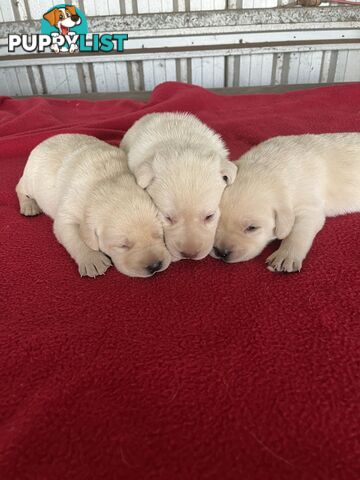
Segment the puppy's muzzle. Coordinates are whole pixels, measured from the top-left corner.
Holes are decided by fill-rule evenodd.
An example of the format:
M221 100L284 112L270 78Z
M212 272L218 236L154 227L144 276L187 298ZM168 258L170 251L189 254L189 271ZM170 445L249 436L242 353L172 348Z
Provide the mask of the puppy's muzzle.
M225 249L221 249L217 247L214 246L213 250L216 257L224 261L228 261L232 252L231 250Z

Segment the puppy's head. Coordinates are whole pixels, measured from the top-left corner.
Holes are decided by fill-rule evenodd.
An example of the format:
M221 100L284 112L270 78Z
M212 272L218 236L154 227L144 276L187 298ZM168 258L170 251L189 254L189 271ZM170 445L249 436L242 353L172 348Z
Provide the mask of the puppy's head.
M63 8L55 8L44 14L43 18L49 22L53 26L57 27L61 32L64 35L68 34L70 28L81 23L81 18L77 15L75 6L67 6Z
M171 260L170 255L165 246L163 228L157 210L148 194L137 185L132 175L127 175L128 181L126 185L116 186L107 192L107 200L95 213L91 211L87 217L83 231L83 237L88 246L95 250L100 250L110 257L117 270L126 275L133 277L148 277L167 268Z
M212 248L216 229L219 218L219 205L221 197L226 186L234 181L237 168L233 163L214 154L189 149L177 154L164 152L158 153L152 161L145 162L134 172L139 185L147 190L159 210L164 227L165 241L173 261L187 258L199 260L208 255Z
M283 239L288 236L294 223L294 213L285 197L279 198L278 193L271 184L254 182L250 179L242 178L240 172L235 181L224 193L220 206L221 215L215 238L214 247L211 253L213 257L218 258L230 263L250 260L261 253L267 244L276 238Z

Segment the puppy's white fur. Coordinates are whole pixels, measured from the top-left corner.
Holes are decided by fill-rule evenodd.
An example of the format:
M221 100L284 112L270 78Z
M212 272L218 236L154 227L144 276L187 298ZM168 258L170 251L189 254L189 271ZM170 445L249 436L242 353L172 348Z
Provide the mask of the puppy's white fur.
M147 193L137 185L135 179L128 169L125 152L91 136L64 134L52 137L44 141L31 152L22 177L16 188L22 215L36 215L42 211L54 219L54 232L58 240L65 248L78 265L80 274L92 277L104 273L111 264L108 255L118 270L127 275L141 277L149 276L158 262L162 263L160 270L164 270L170 264L170 256L163 243L163 230L156 208Z
M322 227L327 216L335 216L360 210L360 133L341 133L339 134L305 135L273 138L253 148L238 160L238 173L234 184L225 191L221 203L221 217L215 239L215 248L212 255L220 257L229 262L245 261L257 256L271 240L277 238L282 240L280 248L267 259L270 270L288 272L299 271L316 235Z
M156 113L147 115L133 125L123 138L121 146L128 154L129 167L134 174L139 185L146 188L162 215L166 244L174 261L184 258L202 259L211 251L219 215L219 203L226 184L230 184L235 180L236 166L227 160L228 154L221 137L201 122L194 115L179 113Z

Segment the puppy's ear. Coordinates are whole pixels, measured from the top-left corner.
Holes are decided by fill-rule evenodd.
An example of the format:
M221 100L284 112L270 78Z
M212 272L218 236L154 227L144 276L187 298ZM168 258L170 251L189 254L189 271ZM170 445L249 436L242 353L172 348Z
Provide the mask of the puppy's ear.
M90 223L83 222L81 225L80 229L82 238L88 247L92 249L97 251L100 250L99 240L97 235L95 226L90 224Z
M226 160L222 160L221 163L221 174L223 178L227 185L231 185L235 180L237 172L237 166L233 162Z
M149 162L143 162L141 165L134 170L134 175L139 186L145 189L150 185L154 177L154 172L152 166Z
M293 212L290 208L286 207L281 207L275 211L275 234L277 238L281 240L287 237L290 233L294 225L295 217Z
M69 11L71 15L76 15L76 7L74 6L66 6L66 10L68 10Z
M46 20L53 26L56 24L56 15L55 10L57 9L54 9L50 11L43 15L43 18Z

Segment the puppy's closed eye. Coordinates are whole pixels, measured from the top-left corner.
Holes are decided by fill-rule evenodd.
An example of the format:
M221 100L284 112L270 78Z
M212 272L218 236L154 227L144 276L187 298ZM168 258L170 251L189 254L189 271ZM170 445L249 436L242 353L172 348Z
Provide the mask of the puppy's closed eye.
M204 222L211 222L215 217L215 213L210 213L212 214L209 214L206 216L204 220L206 221Z
M124 243L120 243L112 244L114 245L110 248L113 248L117 250L127 251L131 249L133 245L128 242L122 242Z
M260 227L254 225L250 225L244 229L245 233L251 233L259 229Z

